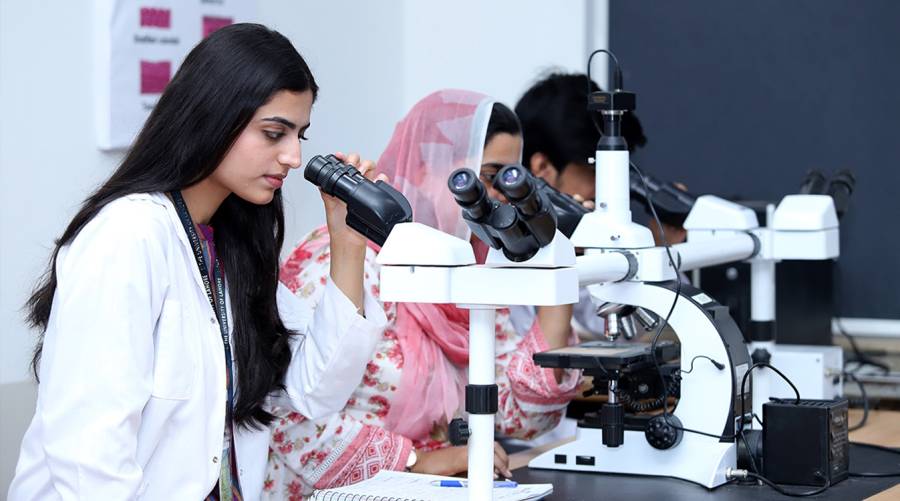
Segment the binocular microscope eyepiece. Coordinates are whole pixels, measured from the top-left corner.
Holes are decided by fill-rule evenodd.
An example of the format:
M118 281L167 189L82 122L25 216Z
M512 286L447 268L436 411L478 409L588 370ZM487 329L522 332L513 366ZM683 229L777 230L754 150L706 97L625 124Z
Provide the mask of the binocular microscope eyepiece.
M487 191L475 172L466 168L458 169L451 174L448 180L449 189L462 209L463 218L477 237L493 248L501 250L508 259L515 262L526 261L535 255L540 248L550 243L554 237L558 221L558 209L544 190L554 190L545 183L540 183L521 165L507 165L498 172L494 179L494 187L507 198L509 204L502 203L489 197ZM577 217L584 215L584 210Z
M330 195L335 196L347 204L347 225L377 244L383 245L394 225L412 220L412 209L407 199L390 185L382 181L372 182L352 166L344 163L333 155L322 156L316 155L309 161L304 171L304 177Z

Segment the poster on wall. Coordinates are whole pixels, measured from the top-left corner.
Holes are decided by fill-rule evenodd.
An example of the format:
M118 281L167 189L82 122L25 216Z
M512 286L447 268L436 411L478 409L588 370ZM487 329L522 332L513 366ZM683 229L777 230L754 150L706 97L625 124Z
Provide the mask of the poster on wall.
M230 24L255 20L257 15L257 0L94 0L95 17L94 38L95 59L94 78L97 141L100 149L111 150L126 148L131 144L168 83L187 54L200 40L216 30Z

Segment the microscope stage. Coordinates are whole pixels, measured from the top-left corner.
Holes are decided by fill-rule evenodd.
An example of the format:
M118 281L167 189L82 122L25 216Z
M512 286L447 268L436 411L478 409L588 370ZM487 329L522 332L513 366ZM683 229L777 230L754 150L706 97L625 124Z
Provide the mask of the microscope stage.
M558 368L620 370L640 365L653 363L649 343L621 343L605 341L591 341L576 345L534 354L534 362L541 367ZM663 341L656 344L657 359L660 364L679 358L680 346L670 341Z

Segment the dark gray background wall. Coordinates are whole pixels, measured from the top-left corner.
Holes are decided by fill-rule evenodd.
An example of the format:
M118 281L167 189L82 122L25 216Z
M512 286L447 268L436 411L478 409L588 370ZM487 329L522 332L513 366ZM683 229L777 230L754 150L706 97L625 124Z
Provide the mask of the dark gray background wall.
M838 262L837 316L900 319L900 2L885 0L753 0L699 0L693 1L611 0L610 45L623 67L625 88L637 92L638 113L649 141L634 157L640 167L664 179L681 180L696 194L709 193L752 200L779 200L783 195L796 192L809 168L831 173L847 167L857 176L857 186L841 228L841 256Z

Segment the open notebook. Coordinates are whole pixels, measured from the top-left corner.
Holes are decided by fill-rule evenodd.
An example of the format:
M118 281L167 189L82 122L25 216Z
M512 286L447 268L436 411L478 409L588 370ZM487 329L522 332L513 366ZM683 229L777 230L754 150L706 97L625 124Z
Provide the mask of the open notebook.
M362 482L344 487L315 491L310 500L317 501L353 501L357 500L372 501L455 501L468 499L468 489L464 487L441 487L433 485L433 482L443 480L461 480L451 477L382 470L373 477ZM493 501L527 501L540 499L550 494L553 489L551 484L520 484L516 487L493 488Z

